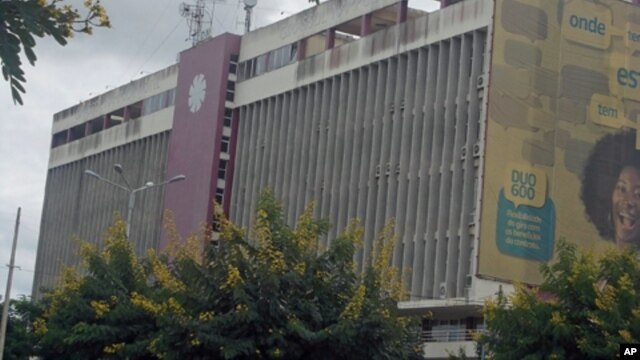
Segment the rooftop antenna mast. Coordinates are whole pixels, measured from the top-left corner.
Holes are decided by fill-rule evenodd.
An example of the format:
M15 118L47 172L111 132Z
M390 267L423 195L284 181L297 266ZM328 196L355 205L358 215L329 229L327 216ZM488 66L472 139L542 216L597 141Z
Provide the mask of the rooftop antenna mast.
M257 0L243 0L245 6L244 8L246 13L245 22L244 27L245 25L245 33L246 33L250 32L251 22L251 17L253 8L257 5Z
M187 19L187 21L189 28L189 38L186 40L191 40L193 46L205 39L211 36L212 27L215 2L220 2L220 0L196 0L196 4L181 3L179 9L180 14Z

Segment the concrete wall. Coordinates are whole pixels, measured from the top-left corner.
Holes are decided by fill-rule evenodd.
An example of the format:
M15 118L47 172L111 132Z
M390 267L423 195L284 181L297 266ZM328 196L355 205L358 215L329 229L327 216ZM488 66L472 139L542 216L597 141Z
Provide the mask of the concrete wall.
M246 60L280 47L297 41L376 10L395 4L399 0L335 0L325 2L280 21L244 35L242 40L240 61Z
M119 87L69 108L55 114L52 133L56 133L62 130L67 129L91 119L121 108L164 91L176 87L178 65L173 65L152 74L146 76Z
M259 192L268 185L285 204L287 220L292 224L307 202L316 201L316 216L327 219L334 225L329 236L321 241L324 246L343 229L351 218L360 218L365 228L365 245L358 255L360 265L371 255L375 234L390 218L395 218L400 239L394 249L393 264L402 269L411 269L406 280L412 300L464 296L466 276L475 273L472 256L476 240L474 211L478 201L479 147L484 99L484 86L477 87L478 78L487 70L483 59L487 58L487 27L490 23L493 6L492 1L470 0L417 20L413 23L396 26L268 74L240 83L240 126L231 213L232 219L247 227L251 223Z
M51 149L49 161L49 169L80 160L86 157L98 154L107 150L133 142L144 138L153 135L168 131L172 128L173 120L173 107L169 107L162 110L122 124L113 127L72 142Z
M412 20L380 30L360 39L310 57L301 61L238 83L238 93L236 104L240 106L309 84L386 58L467 32L486 27L490 24L493 11L493 2L485 0L469 0ZM248 47L249 41L245 41L252 33L243 36L243 51ZM250 58L254 56L245 56L244 51L240 58ZM325 4L337 3L332 1Z

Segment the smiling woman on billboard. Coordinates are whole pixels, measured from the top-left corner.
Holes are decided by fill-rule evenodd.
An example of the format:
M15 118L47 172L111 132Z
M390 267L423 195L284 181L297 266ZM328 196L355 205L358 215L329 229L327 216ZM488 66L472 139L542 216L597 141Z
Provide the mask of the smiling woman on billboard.
M640 249L640 151L636 147L636 135L634 130L626 130L616 133L606 135L596 143L586 163L583 174L581 197L585 205L586 214L589 219L596 227L603 238L614 241L619 248L627 248Z

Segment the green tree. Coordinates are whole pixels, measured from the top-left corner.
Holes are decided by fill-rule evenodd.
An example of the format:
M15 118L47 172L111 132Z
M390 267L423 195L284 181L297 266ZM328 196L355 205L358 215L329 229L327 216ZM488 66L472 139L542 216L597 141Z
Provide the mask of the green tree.
M24 84L26 80L20 56L23 49L29 64L34 65L37 58L34 51L36 42L34 37L52 36L61 45L65 45L74 32L91 34L94 26L103 27L110 27L109 19L104 8L98 0L84 0L85 14L81 15L79 11L68 4L64 4L64 0L1 0L0 5L0 62L4 79L9 82L14 103L23 104L21 94L25 93Z
M592 254L579 252L574 245L562 241L559 246L557 263L542 265L543 283L538 289L516 284L514 293L508 297L502 294L485 305L484 313L488 332L480 337L479 344L495 359L591 359L614 358L618 352L620 343L640 343L640 297L637 292L640 287L640 265L635 253L612 250L597 260Z
M174 235L173 244L165 254L157 255L151 250L143 260L136 260L127 240L110 240L101 255L90 249L87 277L68 276L63 286L47 297L44 316L35 324L43 336L42 351L56 349L47 358L77 358L260 359L421 359L421 350L417 322L397 315L397 301L404 295L397 271L389 265L395 239L391 223L382 231L366 271L362 275L354 272L354 254L364 231L355 222L325 249L319 249L318 239L326 233L327 223L313 219L313 206L307 207L294 228L290 227L283 221L282 208L270 193L264 193L260 200L253 229L248 233L221 217L221 240L213 243L206 234L182 241ZM116 239L124 239L124 233L118 231Z
M72 269L66 269L60 286L45 295L42 302L43 314L34 321L34 331L38 338L38 355L46 359L96 359L113 358L144 359L153 357L148 350L152 335L157 331L155 318L145 311L134 305L131 294L136 293L144 294L149 291L147 269L137 258L125 234L126 224L120 218L108 232L104 250L100 251L88 244L83 245L81 251L84 262L84 277Z
M313 220L313 206L307 207L293 229L284 222L281 206L268 191L261 196L253 230L248 234L223 218L220 246L207 246L204 257L183 255L199 253L192 250L174 257L172 278L165 277L158 289L163 292L151 309L168 303L171 311L160 311L160 319L161 329L154 348L158 356L166 358L219 359L400 359L421 358L417 327L408 319L396 316L397 302L403 293L396 271L388 265L394 242L390 225L383 230L367 271L361 275L355 274L353 259L356 246L361 242L362 228L354 223L324 251L318 249L318 242L328 227L325 222Z
M12 299L10 303L4 353L4 359L10 360L27 359L34 354L34 347L35 338L33 334L31 324L39 312L38 306L24 296L19 299ZM2 307L3 303L0 303L0 307Z

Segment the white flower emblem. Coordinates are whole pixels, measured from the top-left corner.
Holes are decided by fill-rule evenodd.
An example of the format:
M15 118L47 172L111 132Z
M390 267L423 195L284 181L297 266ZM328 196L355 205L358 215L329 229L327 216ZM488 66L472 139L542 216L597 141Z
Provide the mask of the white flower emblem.
M189 93L188 104L191 112L194 113L198 111L201 107L205 97L206 93L206 80L203 74L199 74L195 76L189 89Z

